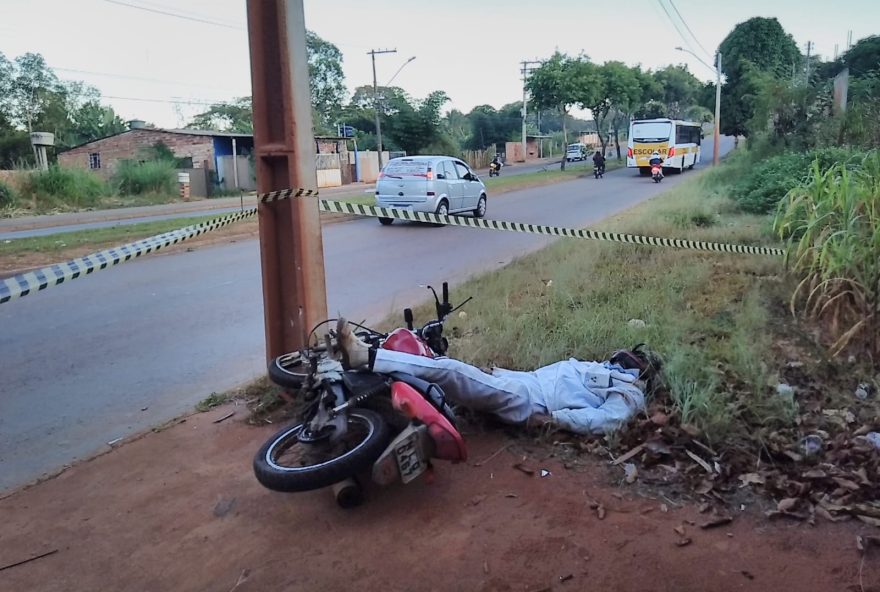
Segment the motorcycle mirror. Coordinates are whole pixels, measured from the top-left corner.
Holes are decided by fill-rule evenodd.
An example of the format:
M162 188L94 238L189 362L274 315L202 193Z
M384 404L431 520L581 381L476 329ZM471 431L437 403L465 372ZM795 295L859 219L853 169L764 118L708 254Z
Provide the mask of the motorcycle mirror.
M404 319L408 330L413 331L413 321L414 319L412 310L409 307L404 310Z

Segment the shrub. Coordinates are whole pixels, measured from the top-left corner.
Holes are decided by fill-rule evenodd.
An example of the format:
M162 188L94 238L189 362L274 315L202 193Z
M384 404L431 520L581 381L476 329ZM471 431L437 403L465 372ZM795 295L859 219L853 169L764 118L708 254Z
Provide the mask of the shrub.
M140 163L133 161L121 161L113 177L113 182L120 194L127 194L138 195L146 193L173 194L176 188L176 170L173 162L157 160Z
M768 158L759 164L744 169L742 177L733 185L731 196L743 211L756 214L766 214L774 211L788 192L805 180L810 173L812 163L816 164L821 173L839 163L851 168L862 159L863 154L849 151L841 148L825 148L802 152L788 152Z
M868 352L876 364L880 359L880 206L880 152L872 151L855 165L837 164L823 171L818 158L813 162L808 179L790 192L780 207L776 222L776 231L789 242L788 256L792 271L802 278L792 297L792 310L799 308L809 317L826 320L825 326L835 338L832 354L839 354L849 347L858 352Z
M59 204L80 207L95 206L101 197L109 194L107 184L98 176L86 170L75 168L64 168L53 164L47 171L33 171L25 181L23 193L29 194L38 201L48 201L51 205Z
M0 207L7 207L15 205L17 201L17 197L16 193L11 186L1 181L0 182Z

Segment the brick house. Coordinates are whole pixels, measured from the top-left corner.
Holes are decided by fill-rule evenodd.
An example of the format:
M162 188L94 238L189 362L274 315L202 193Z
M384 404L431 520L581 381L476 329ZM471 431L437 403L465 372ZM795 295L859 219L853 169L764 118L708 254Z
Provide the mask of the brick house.
M161 141L179 158L188 158L192 160L191 168L206 168L212 171L222 171L221 157L233 155L233 145L237 155L248 155L253 148L253 134L246 134L200 130L135 127L124 132L86 143L72 148L58 154L58 161L61 166L88 169L108 179L112 175L121 160L140 160L144 150L150 148Z

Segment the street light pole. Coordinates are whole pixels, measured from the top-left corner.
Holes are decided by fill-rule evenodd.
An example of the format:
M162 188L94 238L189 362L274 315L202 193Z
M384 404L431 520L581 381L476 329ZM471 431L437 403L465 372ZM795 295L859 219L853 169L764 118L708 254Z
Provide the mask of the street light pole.
M721 69L722 55L720 51L716 51L716 67L715 69L716 75L715 119L713 145L713 165L718 165L720 158L720 110L721 88Z
M379 113L379 104L375 58L376 54L391 53L396 53L397 49L382 49L378 50L372 50L366 53L371 55L372 59L373 81L375 121L377 138L378 166L381 171L382 166L382 144L381 125Z
M716 66L712 67L696 54L694 52L682 47L675 47L676 50L688 53L693 56L704 65L715 73L716 77L716 92L714 122L713 153L713 164L718 166L720 158L720 114L721 80L721 65L722 55L720 51L716 51Z

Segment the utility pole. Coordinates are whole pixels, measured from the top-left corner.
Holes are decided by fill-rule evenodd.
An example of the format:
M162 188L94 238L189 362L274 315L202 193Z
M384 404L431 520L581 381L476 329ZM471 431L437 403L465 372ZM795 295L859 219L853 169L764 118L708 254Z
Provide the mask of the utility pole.
M720 160L720 110L721 88L722 55L720 51L716 51L716 58L715 68L716 78L715 116L713 142L713 165L718 165Z
M849 30L847 34L847 43L846 48L847 46L847 52L852 46L852 30Z
M805 80L805 84L809 86L810 72L810 65L811 51L814 46L813 42L809 41L808 40L806 48L806 57Z
M313 132L306 45L306 33L302 0L247 0L247 16L253 99L254 150L256 159L257 189L260 193L290 188L317 189ZM258 203L258 213L267 360L306 346L309 330L327 315L323 251L318 200L305 198L280 200L270 203ZM257 306L254 302L242 306Z
M536 65L540 65L541 61L533 60L531 61L525 60L521 62L521 71L523 83L522 125L522 139L523 161L524 163L527 159L527 100L528 100L526 84L529 73L535 69L530 67Z
M397 49L380 49L367 52L372 58L373 82L374 98L375 121L377 136L378 163L380 171L382 167L382 143L381 126L379 112L379 104L376 68L376 62L375 58L377 54L392 53L396 53Z

